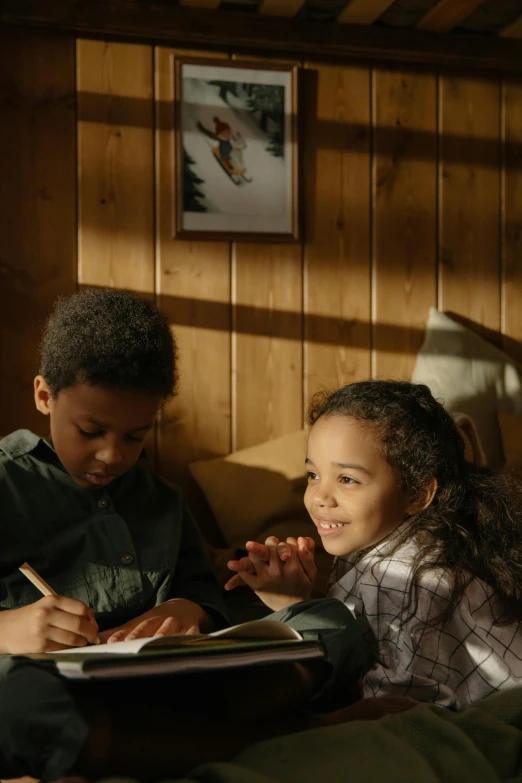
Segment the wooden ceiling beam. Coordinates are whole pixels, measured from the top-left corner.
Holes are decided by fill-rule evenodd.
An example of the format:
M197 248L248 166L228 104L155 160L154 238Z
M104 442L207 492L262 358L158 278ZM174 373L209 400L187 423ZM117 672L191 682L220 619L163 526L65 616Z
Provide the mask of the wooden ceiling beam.
M284 17L290 18L296 15L304 4L306 0L262 0L257 12L262 15Z
M342 23L371 25L374 22L393 4L394 0L351 0L339 15L337 21Z
M472 14L481 4L484 0L440 0L437 4L430 9L417 25L418 29L433 32L448 32L451 30Z
M162 3L158 5L127 0L44 0L0 0L0 24L29 26L72 34L81 37L100 37L118 40L158 43L185 48L219 49L280 58L303 57L310 61L354 61L428 65L434 67L522 74L522 48L519 41L487 35L436 35L417 30L402 30L362 25L318 24L302 19L286 19L226 10L204 10Z
M520 16L512 23L500 31L499 35L503 37L514 38L522 39L522 16Z
M196 8L215 9L221 4L221 0L179 0L180 4L183 6Z

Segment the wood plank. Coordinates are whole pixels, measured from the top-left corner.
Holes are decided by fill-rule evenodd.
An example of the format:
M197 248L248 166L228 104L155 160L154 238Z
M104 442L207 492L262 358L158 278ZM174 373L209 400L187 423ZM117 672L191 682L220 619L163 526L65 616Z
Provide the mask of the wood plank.
M221 0L179 0L180 5L188 7L199 8L212 9L216 9L221 4Z
M305 275L304 297L305 309L305 405L315 390L334 387L370 376L370 76L368 68L354 66L339 68L324 66L312 70L308 64L305 74L307 82L304 86L303 126L307 129L304 146L303 165L306 213Z
M0 273L0 436L18 428L28 428L42 435L48 435L48 421L35 410L33 398L33 381L38 369L37 350L42 324L57 296L74 292L76 285L76 137L74 39L34 31L1 29L0 34Z
M154 191L153 187L154 157L152 50L150 46L83 40L79 40L77 45L79 224L79 280L81 284L121 287L149 294L154 293Z
M270 245L266 247L252 244L240 243L235 248L234 278L235 334L233 378L234 388L234 428L233 449L244 448L298 430L303 423L302 354L302 262L300 245Z
M436 306L436 215L437 193L437 80L435 74L400 71L375 70L373 92L375 96L373 158L374 215L373 220L373 373L376 377L409 379L424 337L424 330L430 306Z
M186 467L192 461L229 453L231 444L231 377L230 340L231 324L230 291L230 248L228 243L190 242L173 238L173 224L175 212L174 169L174 125L172 108L174 99L174 60L176 53L195 56L195 53L158 47L155 55L156 101L156 200L158 207L157 234L157 261L158 269L157 288L158 302L171 321L178 344L180 376L179 395L164 408L158 431L159 469L164 477L182 484L194 505L198 499Z
M502 245L503 249L502 279L503 295L502 331L503 335L503 348L522 364L522 268L520 262L522 251L522 86L519 82L507 81L503 88L503 130L504 152L502 185L503 197Z
M418 29L433 32L447 32L451 30L459 24L469 16L482 4L483 0L439 0L422 18L417 25Z
M439 233L439 308L456 314L469 320L487 339L495 339L500 327L500 224L500 84L495 80L445 76L441 78L439 111L440 125L439 214L440 218Z
M499 32L499 36L503 37L512 38L522 38L522 15L513 22L504 28Z
M262 0L258 9L258 13L262 15L285 17L292 17L296 15L305 3L307 0Z
M350 0L338 17L337 21L343 23L370 25L375 21L393 4L394 0Z
M71 32L82 37L96 36L129 40L166 42L170 45L217 48L257 52L265 56L269 53L287 57L305 56L308 60L332 58L345 62L351 60L399 62L402 66L414 63L487 71L522 72L522 51L516 41L503 40L491 35L433 35L417 30L387 29L381 26L320 24L310 20L277 18L221 9L204 11L166 3L158 4L140 3L131 0L47 0L3 0L0 9L0 24L30 25Z

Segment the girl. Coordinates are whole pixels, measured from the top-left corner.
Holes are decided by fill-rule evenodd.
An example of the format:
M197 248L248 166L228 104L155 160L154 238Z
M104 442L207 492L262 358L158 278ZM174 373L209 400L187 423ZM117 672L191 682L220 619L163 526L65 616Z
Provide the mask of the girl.
M522 683L522 490L507 476L465 462L463 442L451 417L423 385L390 381L369 381L350 384L333 393L314 397L311 408L307 458L308 476L305 504L328 552L334 555L334 579L328 594L344 602L360 624L375 662L363 680L363 696L402 695L456 709L496 691ZM266 547L248 542L249 557L228 563L237 573L227 584L228 590L243 582L252 587L266 604L275 609L308 598L315 576L312 541L302 538L282 544L268 538Z

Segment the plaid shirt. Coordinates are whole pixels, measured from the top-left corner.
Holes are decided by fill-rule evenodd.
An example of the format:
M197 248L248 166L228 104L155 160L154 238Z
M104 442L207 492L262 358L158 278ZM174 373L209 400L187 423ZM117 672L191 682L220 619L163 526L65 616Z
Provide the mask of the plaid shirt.
M419 549L411 538L394 553L389 554L405 526L396 531L357 562L355 554L336 558L333 571L334 582L330 585L328 595L344 602L358 621L375 662L365 677L363 685L364 696L401 695L455 709L459 709L498 690L522 684L522 624L495 625L495 597L492 589L478 578L472 581L448 622L441 629L437 624L437 618L448 605L449 583L446 572L441 568L432 569L421 577L418 587L418 603L408 607L407 600L411 579L413 561Z

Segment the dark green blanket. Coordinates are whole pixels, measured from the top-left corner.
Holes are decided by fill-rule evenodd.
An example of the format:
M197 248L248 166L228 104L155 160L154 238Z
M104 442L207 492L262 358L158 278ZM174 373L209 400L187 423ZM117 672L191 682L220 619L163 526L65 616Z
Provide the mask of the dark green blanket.
M358 721L308 731L259 743L246 750L231 763L208 764L195 769L189 777L176 783L317 783L497 783L501 782L522 783L522 687L493 696L457 714L426 704L409 711L375 721Z

